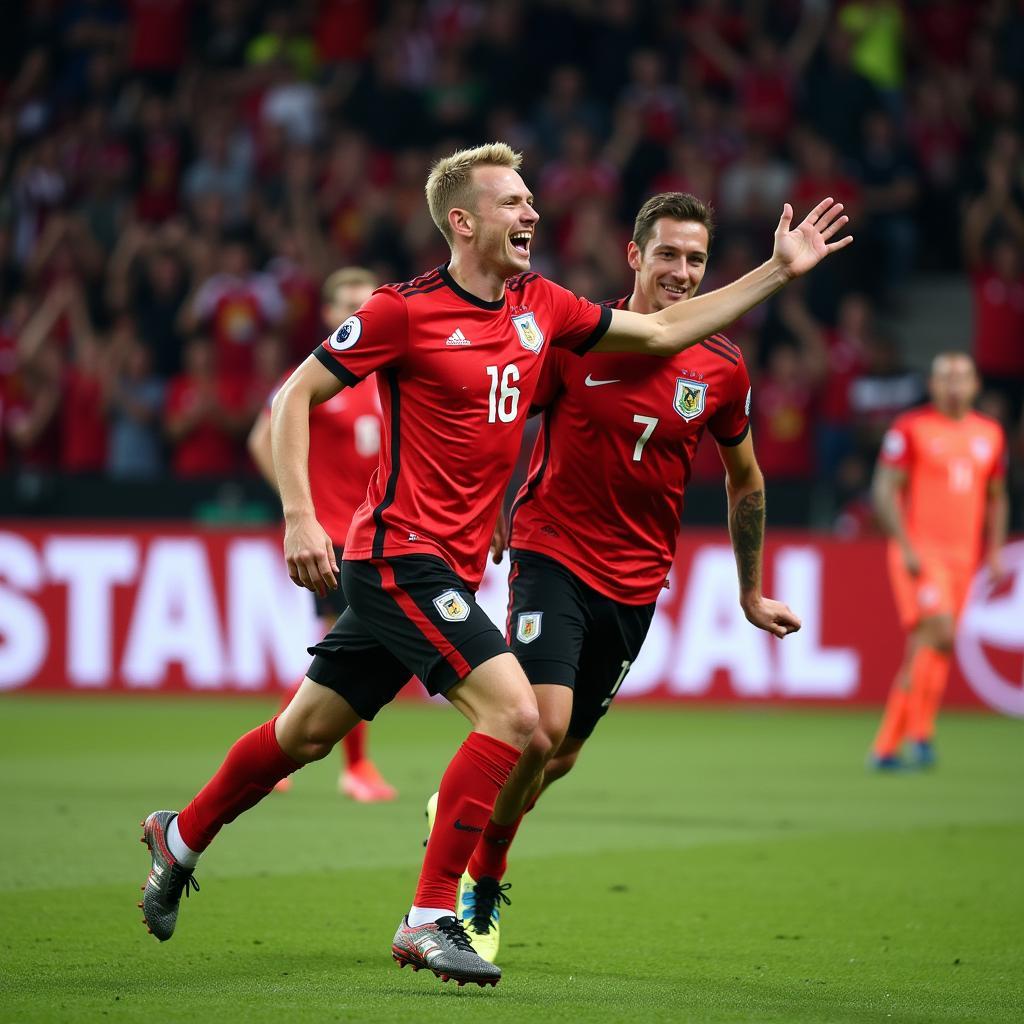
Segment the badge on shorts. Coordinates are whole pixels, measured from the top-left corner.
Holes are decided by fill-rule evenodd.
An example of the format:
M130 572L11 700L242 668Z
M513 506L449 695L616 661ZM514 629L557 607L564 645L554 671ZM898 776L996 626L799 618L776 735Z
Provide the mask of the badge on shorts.
M674 400L675 411L685 420L690 421L701 415L705 408L705 398L708 385L704 382L695 381L685 378L677 378Z
M517 620L516 639L522 643L526 644L530 643L540 636L542 627L542 612L535 612L519 613Z
M442 617L449 621L463 621L468 618L470 611L470 605L457 590L447 590L433 599L433 603Z
M535 313L529 312L512 317L512 322L516 329L522 346L529 351L536 352L540 351L544 341L544 335L536 322Z

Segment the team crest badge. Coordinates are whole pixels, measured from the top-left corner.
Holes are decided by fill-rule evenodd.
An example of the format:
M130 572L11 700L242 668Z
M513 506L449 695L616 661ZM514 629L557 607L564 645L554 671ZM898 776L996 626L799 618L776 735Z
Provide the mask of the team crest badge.
M539 352L544 342L544 335L536 321L534 313L530 312L511 317L523 348L533 352Z
M704 382L699 382L684 378L677 378L674 400L675 411L685 420L690 421L698 417L704 412L706 394L708 385Z
M457 590L447 590L433 599L433 603L442 617L449 621L463 621L468 618L470 611L470 605Z
M543 612L523 612L518 615L516 637L521 643L528 644L541 635L542 616Z

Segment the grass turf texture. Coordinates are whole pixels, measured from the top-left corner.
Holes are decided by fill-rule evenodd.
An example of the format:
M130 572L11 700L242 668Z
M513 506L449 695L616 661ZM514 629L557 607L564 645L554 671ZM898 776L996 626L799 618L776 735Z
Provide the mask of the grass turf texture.
M496 990L443 985L426 972L399 971L390 960L389 940L412 894L424 836L423 804L465 728L456 713L429 707L394 707L371 734L371 750L402 796L391 805L357 806L335 795L335 757L300 773L291 794L276 795L226 829L199 865L200 893L184 903L176 936L162 946L146 933L135 905L149 865L137 822L151 809L180 806L216 767L230 742L271 710L257 701L8 697L0 700L0 823L0 1021L527 1021L901 1021L1019 1021L1024 1015L1024 887L1022 883L1024 747L1020 722L984 716L945 716L940 735L941 766L933 772L881 777L864 772L863 757L876 717L862 713L614 709L569 778L551 790L517 840L509 876L514 904L505 911L501 964L506 974Z

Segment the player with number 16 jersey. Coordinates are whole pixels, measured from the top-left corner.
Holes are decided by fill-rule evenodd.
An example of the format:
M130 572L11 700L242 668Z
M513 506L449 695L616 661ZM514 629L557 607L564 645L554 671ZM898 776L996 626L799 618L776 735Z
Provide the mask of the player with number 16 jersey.
M352 385L376 370L384 421L381 461L366 499L355 515L345 546L346 561L431 553L443 559L472 590L478 586L503 489L517 457L523 428L548 349L564 348L581 354L601 339L610 320L610 312L531 272L509 279L503 300L488 302L462 289L443 266L409 283L379 288L358 313L347 320L317 350L317 358L345 384Z

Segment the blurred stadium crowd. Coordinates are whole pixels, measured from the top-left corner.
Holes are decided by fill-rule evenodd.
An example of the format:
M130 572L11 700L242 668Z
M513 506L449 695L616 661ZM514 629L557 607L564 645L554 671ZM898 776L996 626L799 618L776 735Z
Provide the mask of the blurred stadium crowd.
M623 252L636 208L652 191L683 190L714 202L718 222L705 289L727 282L766 257L783 200L802 212L821 196L839 197L849 210L858 244L728 331L752 368L758 455L769 480L827 480L848 531L865 527L863 495L881 434L894 414L922 398L922 382L897 343L908 283L919 273L961 272L972 282L973 336L936 339L938 347L971 346L987 384L981 406L1004 422L1021 462L1024 366L1024 4L1013 0L778 0L605 0L377 2L370 0L26 0L6 10L0 60L0 469L141 479L251 475L243 439L274 382L322 338L319 289L328 272L344 264L366 265L383 281L404 279L444 261L448 250L428 217L422 187L432 159L462 144L502 138L521 150L542 218L534 267L593 300L617 297L631 286ZM722 478L714 447L706 445L696 478Z

